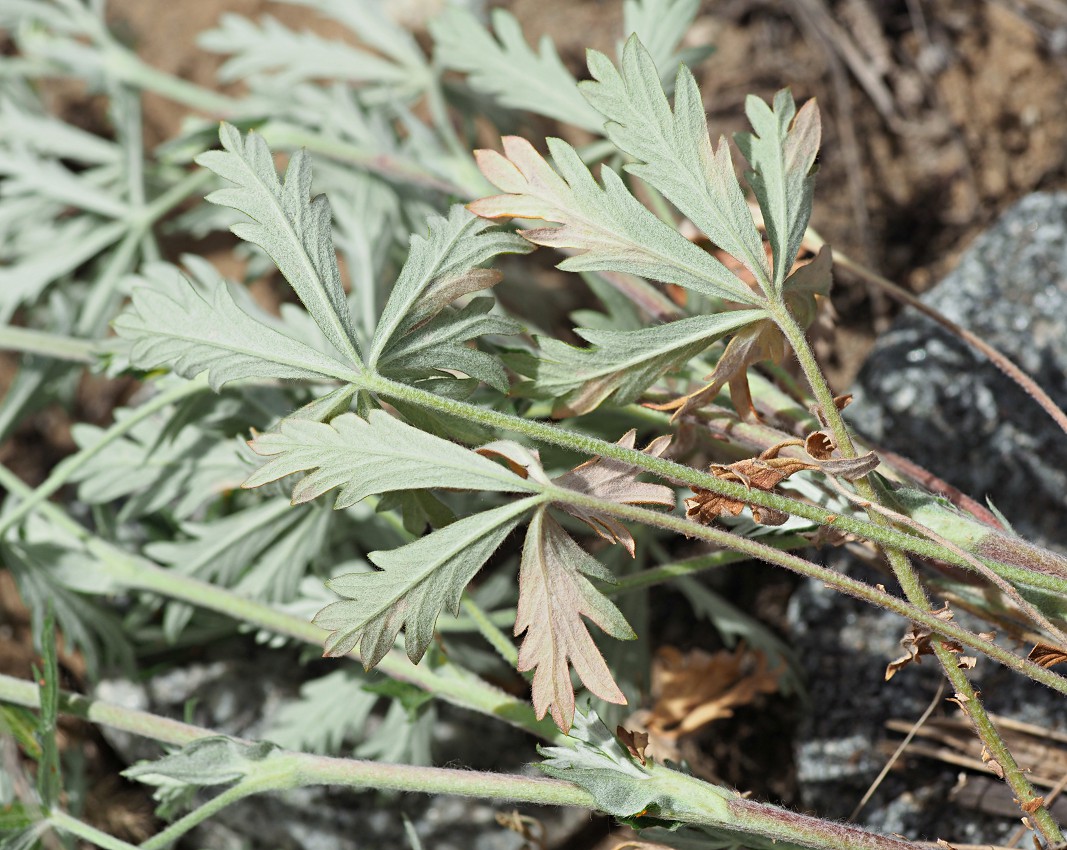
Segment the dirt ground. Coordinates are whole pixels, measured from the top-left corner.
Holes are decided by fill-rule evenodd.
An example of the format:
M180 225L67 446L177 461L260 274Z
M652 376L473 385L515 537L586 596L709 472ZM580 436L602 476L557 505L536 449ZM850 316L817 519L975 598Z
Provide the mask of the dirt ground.
M784 85L800 100L817 97L823 116L824 133L813 225L832 246L918 293L928 288L953 266L961 251L1004 210L1030 191L1064 189L1067 173L1067 3L1052 0L832 0L705 0L689 40L716 44L716 53L697 70L713 132L729 134L745 128L743 101L750 92L767 98ZM213 26L224 11L255 17L269 13L287 23L333 32L313 19L307 9L264 0L110 0L112 25L154 66L209 86L221 59L195 47L195 35ZM612 0L517 0L505 4L519 17L531 42L549 33L567 64L581 77L586 46L612 51L621 28L621 1ZM847 390L877 332L891 320L896 307L858 283L841 276L833 300L839 319L833 346L825 354L837 390ZM159 143L176 132L183 113L171 104L151 94L144 103L149 142ZM397 15L418 29L441 0L385 0ZM125 834L144 834L143 820Z

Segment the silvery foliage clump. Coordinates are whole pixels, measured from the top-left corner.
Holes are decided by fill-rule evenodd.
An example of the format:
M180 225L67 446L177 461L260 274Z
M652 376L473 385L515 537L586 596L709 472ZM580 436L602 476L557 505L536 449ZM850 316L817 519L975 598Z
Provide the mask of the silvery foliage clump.
M223 603L153 592L136 568L159 569L322 628L327 657L358 656L365 667L311 677L265 735L283 747L399 760L423 757L434 717L427 696L411 684L383 685L409 662L455 682L528 674L534 716L576 733L577 751L551 749L546 770L589 789L604 810L623 818L686 808L642 783L656 771L639 767L583 704L618 722L647 689L647 597L614 595L611 587L679 538L677 531L627 524L627 510L670 516L689 491L639 478L639 459L686 458L671 442L665 409L686 425L723 414L754 431L793 419L797 432L820 426L751 366L784 356L780 317L808 326L831 284L829 251L798 265L812 207L820 119L812 102L798 109L788 91L745 103L752 131L736 137L760 226L736 172L730 142L711 138L692 65L710 49L681 46L699 5L693 0L628 0L615 57L590 50L587 80L579 83L548 39L533 49L512 14L497 9L487 24L458 6L429 21L430 51L371 0L287 0L352 32L345 41L228 14L200 38L201 47L225 55L219 82L243 82L245 93L234 98L154 76L106 30L103 4L63 0L0 0L0 24L13 33L18 55L0 61L0 317L40 333L23 358L0 412L4 438L46 403L73 407L85 369L141 381L111 426L75 424L76 461L58 468L92 540L29 509L6 525L0 550L27 606L40 618L51 608L68 647L82 652L91 676L170 643L202 645L251 625L276 644L271 625L220 619ZM239 781L280 756L272 747L212 739L129 774L155 785L172 812L191 788ZM539 246L559 249L569 282L594 296L602 307L538 327L532 305L547 298L532 267L517 260ZM677 585L730 643L743 639L787 668L791 655L779 639L698 584ZM539 115L595 138L581 148L552 137L545 152L515 134L472 156L475 109L511 128ZM48 111L43 95L51 78L76 78L107 99L106 134L91 133ZM144 148L140 95L150 89L192 108L179 135L153 150ZM207 259L189 254L168 263L168 245L230 231L242 280L226 280ZM777 526L734 497L722 512L742 538L781 539L815 527L797 515ZM806 503L844 514L852 508L814 474L789 482ZM539 444L523 426L555 415L575 436ZM265 277L276 283L267 309L246 284ZM390 735L388 747L365 734L374 717ZM678 213L703 235L698 240L679 232Z

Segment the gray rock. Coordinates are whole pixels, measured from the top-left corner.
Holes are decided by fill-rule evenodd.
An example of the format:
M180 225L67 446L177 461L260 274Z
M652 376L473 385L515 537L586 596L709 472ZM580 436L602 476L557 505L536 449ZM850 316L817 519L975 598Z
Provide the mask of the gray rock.
M876 444L905 456L982 502L987 495L1021 533L1054 545L1067 545L1067 438L1041 409L993 365L931 320L909 310L878 340L859 376L854 403L846 411L853 424ZM898 643L906 627L900 618L808 582L791 599L789 616L794 646L805 661L813 710L805 718L795 747L803 803L822 815L846 818L888 757L878 747L901 740L884 729L887 718L916 721L935 694L942 676L933 659L905 668L888 683L882 681L886 662L901 654ZM966 251L957 268L923 298L926 302L995 346L1032 375L1061 406L1067 404L1067 194L1035 194L1018 203ZM966 807L950 795L959 768L919 758L890 775L858 820L871 828L924 838L987 843L1002 840L1018 824L1018 813L1001 814ZM980 658L973 676L989 710L1052 728L1062 728L1065 720L1062 697ZM870 583L891 581L839 551L828 553L830 564ZM960 623L977 631L986 628L957 610ZM959 714L945 704L940 713Z
M876 344L859 376L855 402L847 411L855 426L874 442L906 456L982 502L988 495L1021 534L1064 545L1067 539L1067 440L1047 415L992 364L928 318L908 310ZM1032 194L1013 207L966 251L956 269L922 299L1000 350L1033 376L1058 404L1067 406L1067 194Z

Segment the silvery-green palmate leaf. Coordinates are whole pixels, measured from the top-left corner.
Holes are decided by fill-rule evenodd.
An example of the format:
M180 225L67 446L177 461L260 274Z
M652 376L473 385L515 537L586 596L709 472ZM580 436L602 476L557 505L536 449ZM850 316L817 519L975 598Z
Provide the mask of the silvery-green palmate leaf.
M479 167L488 180L507 194L477 200L468 206L476 214L490 218L539 219L563 225L520 231L524 237L536 244L572 250L577 254L565 260L557 267L572 271L608 271L623 272L678 285L718 298L760 307L764 300L718 261L655 216L634 197L618 175L608 167L601 167L602 186L598 184L573 148L559 139L547 140L555 169L525 140L518 137L503 138L504 154L482 149L476 152ZM759 237L749 216L748 221L758 243Z
M312 173L309 157L303 150L291 155L284 181L279 180L270 151L262 137L251 131L244 139L234 126L222 123L219 134L224 151L206 151L195 159L199 163L235 185L207 195L207 201L239 210L252 220L231 227L237 237L258 245L271 257L327 338L346 361L354 365L361 363L361 355L349 312L347 297L342 287L333 243L330 207L324 195L310 199Z
M144 551L153 559L178 571L223 586L232 586L240 580L243 591L250 596L278 601L290 601L308 564L317 555L334 514L317 506L292 507L287 499L275 497L211 521L185 523L176 539L148 543Z
M610 121L605 129L610 141L637 161L625 168L657 189L720 248L743 264L767 292L772 278L762 241L733 168L729 145L723 137L716 150L712 147L702 99L693 74L683 65L677 70L673 112L669 104L652 58L636 37L631 37L625 46L618 70L608 57L594 50L588 53L589 69L594 79L579 84L585 98Z
M346 26L364 42L383 54L398 62L413 65L425 62L425 58L416 38L411 31L391 16L389 7L378 0L286 0L289 4L305 6Z
M466 585L519 522L540 501L536 496L461 519L413 542L390 551L371 552L369 558L381 571L340 576L327 583L330 588L345 598L326 607L316 615L314 622L331 632L325 643L325 656L346 655L358 646L364 665L369 669L378 663L392 647L400 629L405 629L405 649L413 664L421 659L432 639L437 618L446 606L456 615Z
M599 134L604 120L582 98L576 89L576 80L560 59L550 38L543 37L536 53L529 47L517 18L503 8L492 11L493 34L489 32L469 10L451 7L430 22L429 27L435 43L434 59L446 69L466 72L470 83L475 90L489 94L505 106L546 116Z
M7 323L18 307L37 298L48 285L86 263L121 239L130 229L125 221L102 222L94 216L83 213L68 220L58 220L45 226L50 245L63 245L63 250L40 251L20 258L0 269L0 323Z
M476 298L461 310L446 308L432 320L401 338L385 352L378 364L378 372L383 376L410 383L429 377L455 377L452 373L458 372L482 382L505 394L509 387L507 375L497 359L483 351L464 344L469 340L488 334L512 335L522 332L522 326L510 319L489 313L496 303L490 298Z
M811 215L814 187L815 159L819 149L821 132L819 114L813 99L808 101L798 113L789 90L781 90L775 96L772 107L752 94L746 100L746 113L755 132L737 134L735 140L751 166L746 177L758 200L773 253L774 267L773 286L780 293L784 282L794 263Z
M0 562L11 571L21 598L33 613L35 622L40 622L50 606L68 646L78 651L84 659L92 676L102 667L114 664L133 670L132 647L119 619L112 610L89 597L93 594L115 590L105 578L97 583L96 571L90 568L92 556L82 550L35 540L28 542L11 540L0 542Z
M76 172L54 158L46 158L21 147L5 150L0 158L0 177L4 178L4 199L25 196L48 199L65 207L70 207L107 218L122 219L129 211L129 206L115 190L119 187L119 172L112 168Z
M310 80L338 80L357 86L373 98L383 99L390 93L413 97L429 78L424 66L404 64L338 39L324 37L307 30L294 31L269 15L261 18L258 24L240 15L224 14L217 28L203 33L197 39L198 45L206 50L230 56L218 71L222 82L233 82L268 73L278 86L291 86Z
M288 749L322 753L336 753L346 739L360 740L364 731L364 725L380 696L365 689L367 678L357 667L337 670L301 685L299 697L285 703L275 715L265 732L264 737ZM308 717L315 717L317 722L309 723Z
M122 523L168 508L176 519L184 520L205 503L225 490L237 488L247 475L248 467L241 457L238 444L217 433L189 424L167 439L159 439L174 414L173 410L142 422L92 455L89 461L71 477L78 485L78 498L92 506L123 500L117 516ZM72 428L72 437L81 450L91 447L104 436L106 430L87 423L77 423ZM131 413L127 408L114 412L118 423Z
M258 435L250 444L254 452L272 459L250 477L243 486L256 487L298 472L308 472L294 487L293 503L306 502L335 488L341 488L335 503L337 509L349 507L369 495L395 491L443 487L494 492L536 492L540 487L505 468L463 447L410 426L380 410L372 410L366 420L353 413L343 414L326 423L290 418L284 419L275 431Z
M570 728L574 712L575 700L571 674L572 666L588 689L606 701L621 704L626 701L583 621L586 617L614 638L626 640L637 638L616 606L594 587L586 576L612 583L613 575L582 549L543 507L534 514L529 525L521 559L519 584L520 590L515 626L515 635L526 633L518 654L519 671L533 670L532 699L538 718L550 712L557 726L564 731Z
M654 63L663 70L664 75L673 78L674 71L680 63L692 66L710 55L714 50L713 45L701 45L678 50L679 46L691 27L700 7L700 0L623 0L624 32L625 36L636 35L646 47ZM673 79L663 78L664 85L672 83Z
M216 390L230 382L243 379L350 380L358 376L351 366L334 357L328 356L251 317L238 306L225 281L218 277L196 285L170 266L154 266L145 271L151 277L134 285L131 303L112 324L119 336L131 342L129 357L131 365L142 369L167 368L185 377L194 377L207 369L209 383Z
M592 345L587 348L578 348L551 338L539 337L540 355L535 362L534 389L539 396L558 399L559 411L579 414L587 413L612 396L617 404L630 404L666 372L685 363L722 337L767 318L763 310L737 310L705 316L692 317L631 331L600 330L577 328L574 332Z
M427 236L412 236L409 255L379 319L367 358L368 367L376 368L382 359L391 355L394 362L403 363L394 349L403 344L406 336L422 333L426 328L418 328L432 319L457 298L495 285L501 278L500 272L480 267L495 257L505 253L528 253L532 248L528 242L513 234L492 227L491 223L470 213L459 204L450 209L448 218L434 215L429 218Z
M0 101L0 137L6 145L14 146L18 145L42 155L89 165L117 165L121 162L122 151L121 146L115 142L75 126L47 113L40 101L22 106L11 97L2 97Z

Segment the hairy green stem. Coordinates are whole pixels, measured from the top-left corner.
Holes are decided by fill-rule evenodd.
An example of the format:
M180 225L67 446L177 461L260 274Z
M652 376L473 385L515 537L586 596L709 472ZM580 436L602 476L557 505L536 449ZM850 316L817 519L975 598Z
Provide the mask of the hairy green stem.
M482 608L468 595L464 595L461 604L463 609L478 627L478 631L493 648L512 668L516 668L518 664L518 652L512 640L505 634Z
M239 100L182 79L151 66L134 53L109 36L102 45L105 51L104 64L108 72L116 79L132 87L154 93L195 110L215 117L224 118L255 111L255 104L249 100Z
M934 542L896 528L856 516L834 513L824 508L774 493L748 488L741 484L725 480L685 465L541 421L531 420L436 395L427 391L369 373L361 381L361 387L383 396L505 431L522 434L532 440L564 447L584 455L616 459L675 483L699 487L751 504L767 507L925 558L938 560L968 569L972 566L964 559ZM985 557L978 557L982 563L1007 579L1067 596L1067 580L1052 574L1028 570Z
M142 845L142 850L159 850L214 812L249 794L323 785L463 796L539 804L597 808L595 797L583 789L562 780L442 768L395 765L277 750L271 753L263 770L234 786ZM717 786L653 763L646 768L650 794L673 802L658 817L747 834L755 834L823 850L862 848L869 850L914 850L915 845L898 838L874 834L851 826L837 824L742 798L737 792ZM60 696L61 711L74 707L74 713L111 727L135 733L168 744L183 745L194 740L216 736L213 731L63 692ZM130 850L130 846L57 811L51 819L55 826L109 850ZM0 674L0 699L34 709L39 702L36 684Z
M58 831L74 836L91 845L95 845L105 850L138 850L138 846L121 840L78 819L56 808L47 817L48 823Z
M140 844L139 850L159 850L172 844L189 831L224 809L237 802L260 791L258 782L241 781L195 808L173 822L160 832ZM268 787L261 790L272 790Z
M751 556L743 552L727 549L672 562L633 573L619 578L615 584L604 587L603 591L607 596L619 595L692 575L722 566L749 560ZM762 539L765 545L781 550L799 549L813 546L812 542L802 535L771 535Z
M117 291L119 283L131 268L138 249L156 224L186 198L198 192L212 179L213 175L205 169L198 169L177 182L149 203L135 207L128 217L128 231L108 258L102 271L92 286L87 299L81 310L75 328L75 333L81 336L100 336L105 331L107 322L112 316L120 297Z
M1063 835L1041 798L1018 765L985 711L977 694L959 663L958 657L945 643L943 637L935 637L933 644L934 651L949 681L955 689L957 703L969 718L979 738L992 758L1001 766L1003 778L1012 790L1023 812L1032 814L1038 829L1049 844L1063 843ZM844 458L855 458L856 451L847 427L834 402L832 393L800 326L783 306L775 312L776 321L795 352L823 414L834 435L838 450ZM884 547L887 559L908 601L923 610L930 610L930 602L925 589L906 555L897 547ZM869 502L881 505L881 499L868 476L855 482L856 491ZM878 525L890 526L890 519L868 508L869 518Z
M839 591L895 613L911 621L925 626L935 633L980 652L1023 675L1067 695L1067 679L1028 660L1018 657L1006 649L953 623L942 620L929 611L880 589L794 555L752 539L740 537L723 530L699 524L679 516L630 505L623 505L561 488L551 490L552 502L572 505L625 520L658 527L733 549L749 557L765 561L821 582Z
M93 362L99 347L98 342L11 325L2 325L0 329L0 349L38 355L71 362L87 364Z

